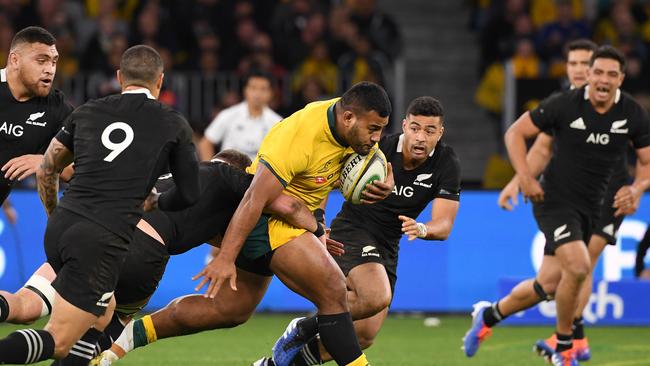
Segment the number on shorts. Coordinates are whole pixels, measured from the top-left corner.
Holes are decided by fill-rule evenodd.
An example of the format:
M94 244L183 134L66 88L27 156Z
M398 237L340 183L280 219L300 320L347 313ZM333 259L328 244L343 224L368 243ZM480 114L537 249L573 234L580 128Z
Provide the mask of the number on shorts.
M111 162L129 146L133 141L134 137L134 133L132 128L127 124L123 122L114 122L107 126L104 130L101 137L102 144L111 151L104 159L104 161ZM116 143L110 140L110 134L115 130L120 130L125 133L125 137L123 141Z

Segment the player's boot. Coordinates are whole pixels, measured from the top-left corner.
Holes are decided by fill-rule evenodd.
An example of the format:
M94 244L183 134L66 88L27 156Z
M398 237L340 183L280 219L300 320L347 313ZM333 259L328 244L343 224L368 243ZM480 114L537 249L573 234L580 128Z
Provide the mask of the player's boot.
M575 356L575 353L573 349L571 349L561 352L554 352L549 362L554 366L580 366Z
M557 341L556 334L554 333L550 337L544 340L538 340L533 347L533 351L535 352L540 356L546 358L544 359L550 360L552 356L555 352L556 344L557 346Z
M275 366L273 359L266 357L264 357L260 359L251 364L251 366Z
M474 309L472 313L472 326L466 333L463 339L463 349L467 357L473 357L478 350L480 344L492 334L492 329L486 326L483 321L483 314L492 304L486 301L477 302L473 307Z
M292 320L288 325L284 333L276 342L272 350L273 357L272 358L276 366L289 366L294 358L300 350L309 340L304 337L300 334L300 330L297 326L298 322L305 317L300 317Z
M573 349L576 355L576 359L579 361L588 361L591 357L590 350L587 338L586 337L582 339L573 339Z

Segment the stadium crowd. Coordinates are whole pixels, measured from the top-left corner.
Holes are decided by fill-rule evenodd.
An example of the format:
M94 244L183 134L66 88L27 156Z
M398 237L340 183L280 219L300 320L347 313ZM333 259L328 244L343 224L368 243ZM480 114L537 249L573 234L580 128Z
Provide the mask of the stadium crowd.
M624 53L628 62L623 89L635 95L644 106L650 107L647 96L650 91L650 60L647 55L650 50L650 2L631 0L603 1L587 0L475 0L470 25L477 33L480 55L477 65L481 80L476 96L477 103L489 112L499 115L502 111L502 102L504 90L504 63L511 60L515 77L525 79L562 78L564 74L565 45L570 41L581 38L589 38L599 44L611 44Z
M368 80L383 84L386 70L403 49L398 27L390 17L377 8L374 0L198 0L189 2L145 0L47 0L29 1L7 0L0 3L0 59L4 63L11 39L16 31L28 25L39 25L51 31L57 39L57 47L61 56L58 68L57 82L60 87L81 74L87 76L83 81L85 93L67 93L75 104L115 92L120 88L114 75L121 55L130 45L139 43L154 46L160 53L165 61L166 87L160 99L177 108L180 96L175 92L173 75L184 74L200 75L202 80L235 80L230 83L221 82L215 93L201 93L210 101L200 116L190 115L190 122L197 133L201 133L219 110L237 103L240 97L239 79L253 69L262 70L272 75L276 81L272 109L285 116L311 101L336 94L357 81Z

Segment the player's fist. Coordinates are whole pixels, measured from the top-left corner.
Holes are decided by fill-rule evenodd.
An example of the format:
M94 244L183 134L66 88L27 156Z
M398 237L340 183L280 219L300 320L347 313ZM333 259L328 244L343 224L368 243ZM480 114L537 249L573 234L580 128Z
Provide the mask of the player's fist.
M519 186L516 178L513 178L502 190L499 195L497 204L498 203L499 207L508 211L513 211L514 206L518 205Z
M523 195L525 199L528 199L536 203L543 202L544 198L544 192L541 186L538 181L534 177L530 176L518 176L519 185Z
M628 215L633 214L638 208L640 202L641 196L641 192L632 185L627 185L620 188L615 195L614 200L613 207L617 209L614 216Z
M333 256L341 256L345 253L344 249L345 245L344 244L337 241L329 238L329 231L326 240L326 247L329 253Z

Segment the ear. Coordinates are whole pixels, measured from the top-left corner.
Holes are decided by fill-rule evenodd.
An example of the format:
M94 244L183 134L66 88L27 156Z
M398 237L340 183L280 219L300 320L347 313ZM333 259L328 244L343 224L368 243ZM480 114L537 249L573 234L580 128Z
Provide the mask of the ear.
M19 57L17 53L15 52L10 52L8 59L8 64L14 67L16 67L17 66L19 61Z
M441 126L440 133L439 138L438 136L438 140L439 142L442 137L443 137L445 129L444 126Z
M344 124L346 127L350 127L351 126L353 122L354 116L353 112L348 110L343 112L343 120Z
M405 117L402 122L402 128L403 132L405 132L407 128L407 121Z
M122 88L124 87L123 82L123 81L119 68L116 72L116 77L118 81L118 82Z

